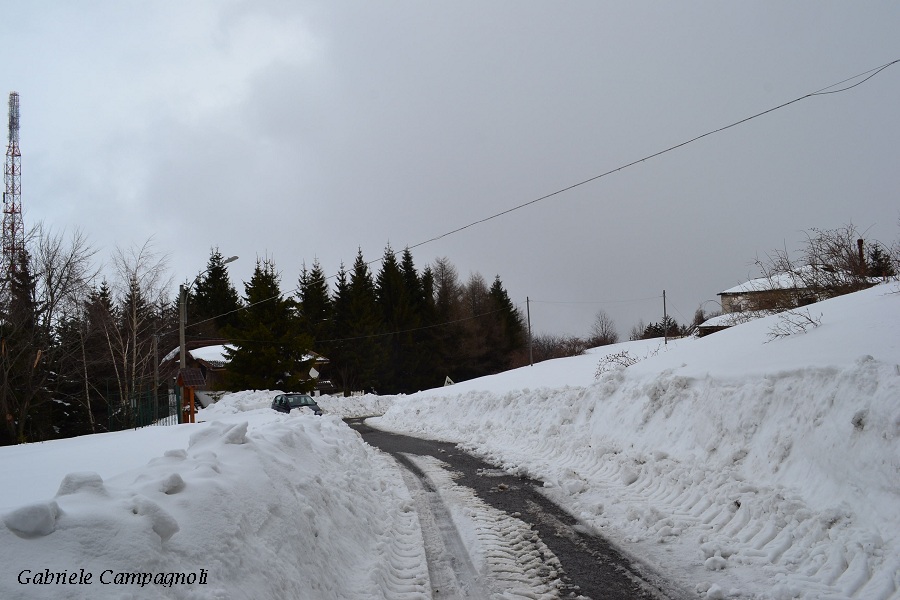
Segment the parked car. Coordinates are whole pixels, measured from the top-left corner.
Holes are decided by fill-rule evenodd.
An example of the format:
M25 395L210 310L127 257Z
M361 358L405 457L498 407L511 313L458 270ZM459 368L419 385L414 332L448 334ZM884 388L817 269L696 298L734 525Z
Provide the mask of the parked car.
M310 408L315 415L322 415L323 411L318 405L313 397L307 394L295 393L289 393L287 394L279 394L273 400L271 408L280 412L288 413L293 409L304 407Z

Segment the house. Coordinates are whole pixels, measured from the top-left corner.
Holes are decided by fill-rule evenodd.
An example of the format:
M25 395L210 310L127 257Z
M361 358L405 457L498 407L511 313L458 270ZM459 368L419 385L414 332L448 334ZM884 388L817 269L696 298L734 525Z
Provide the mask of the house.
M197 398L204 407L216 401L221 392L225 390L224 381L229 361L226 350L232 346L226 344L217 344L186 350L186 368L199 369L206 383L197 390ZM315 391L316 395L333 393L336 389L330 380L322 378L322 371L327 371L328 359L310 350L305 359L312 359L313 363L310 369L309 378L315 380ZM172 385L174 386L174 378L178 374L180 365L179 348L176 347L163 358L160 365L160 372L171 376Z
M719 293L722 314L711 318L699 325L697 334L701 337L771 314L814 303L820 299L817 293L808 287L806 281L808 273L803 270L797 272L787 272L751 280Z
M810 304L819 300L818 295L807 286L806 279L803 272L781 273L768 277L754 279L719 293L722 313L736 313L752 311L760 311L777 312Z

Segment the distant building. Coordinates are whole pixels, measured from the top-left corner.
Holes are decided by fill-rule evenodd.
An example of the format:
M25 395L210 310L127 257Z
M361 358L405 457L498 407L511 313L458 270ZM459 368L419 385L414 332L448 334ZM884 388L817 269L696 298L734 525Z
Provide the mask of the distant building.
M722 313L731 313L761 311L777 312L813 303L819 299L816 293L807 286L801 274L793 273L782 273L774 276L754 279L719 293Z
M200 369L206 384L196 392L200 403L205 407L217 399L217 392L232 391L225 388L224 383L229 361L226 350L232 346L225 344L218 344L186 350L186 367ZM318 394L329 394L334 392L336 388L329 379L322 377L322 373L327 371L329 360L314 352L310 351L306 358L312 358L313 362L310 368L309 379L315 380L314 392ZM180 363L179 348L176 347L163 358L160 365L160 372L169 376L173 386L175 377L179 370Z
M782 273L774 276L754 279L719 293L722 314L707 320L698 326L698 333L700 337L774 313L814 303L819 299L816 293L805 285L802 274L794 273Z

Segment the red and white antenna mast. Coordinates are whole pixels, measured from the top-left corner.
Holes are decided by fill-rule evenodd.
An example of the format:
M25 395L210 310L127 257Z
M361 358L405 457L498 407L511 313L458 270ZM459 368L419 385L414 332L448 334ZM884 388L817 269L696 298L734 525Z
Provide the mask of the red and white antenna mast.
M9 96L9 129L4 171L5 190L3 194L2 246L3 262L2 267L3 271L2 276L8 282L16 271L21 257L24 253L24 225L22 219L21 180L21 155L19 147L19 97L17 92L11 92Z

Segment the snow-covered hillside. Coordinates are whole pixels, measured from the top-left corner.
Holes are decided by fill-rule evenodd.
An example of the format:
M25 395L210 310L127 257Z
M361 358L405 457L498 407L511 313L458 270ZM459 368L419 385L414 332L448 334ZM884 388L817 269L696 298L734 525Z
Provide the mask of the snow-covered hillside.
M0 598L426 598L430 589L419 527L409 494L395 464L368 446L338 417L383 414L369 422L382 428L453 441L514 471L543 480L546 493L592 527L702 598L900 598L900 295L896 282L808 307L810 327L779 338L771 334L787 327L783 317L769 317L697 340L634 342L404 397L322 398L327 416L276 413L267 407L274 392L233 393L199 414L203 423L144 429L0 449L0 465L7 484L0 489ZM120 574L150 574L150 583L135 582L107 583ZM33 583L63 573L75 583Z
M626 369L600 356L624 347L595 349L588 357L556 361L553 385L516 389L506 383L516 380L516 373L469 383L462 395L448 396L453 388L419 394L397 401L384 417L371 421L378 427L459 442L464 447L512 470L543 480L549 494L588 525L617 540L633 555L663 567L667 574L707 597L899 598L900 590L900 296L894 283L804 308L802 322L785 315L772 316L703 338L626 349L629 357L644 359ZM602 362L609 368L595 384L584 386L585 368ZM792 327L787 319L809 326L785 337L774 335ZM559 385L568 378L574 384L567 389Z

